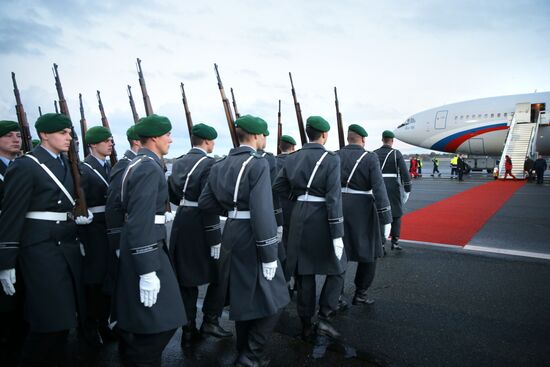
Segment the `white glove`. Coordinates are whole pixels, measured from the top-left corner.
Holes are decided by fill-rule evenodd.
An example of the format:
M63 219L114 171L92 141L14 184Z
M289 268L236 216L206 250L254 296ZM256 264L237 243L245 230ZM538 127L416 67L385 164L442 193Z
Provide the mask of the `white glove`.
M160 290L160 281L155 272L151 272L146 274L140 275L140 280L139 284L140 292L140 299L141 303L143 303L145 307L151 307L155 304L157 300L157 296Z
M173 221L175 217L175 213L173 212L165 212L164 217L165 215L165 222L167 223Z
M277 267L277 260L267 263L262 263L263 275L268 281L271 281L275 275Z
M10 296L14 295L16 291L14 287L14 285L16 282L16 275L15 270L13 267L12 269L0 270L0 281L2 285L4 291L6 295Z
M218 260L220 256L221 243L213 246L211 246L211 255L210 255L213 259Z
M342 258L344 245L342 238L341 237L339 238L333 239L333 245L335 254L338 260L339 260Z
M385 239L389 238L391 230L391 224L385 224L384 227L384 239Z
M86 225L92 223L93 219L93 213L91 213L88 209L88 217L82 216L80 216L76 217L75 222L78 225Z
M117 258L120 258L120 249L116 249L115 252Z
M80 243L80 251L82 256L86 256L85 248L83 244L84 243Z
M283 230L283 226L278 226L277 229L277 238L278 242L282 242Z
M408 201L410 194L410 192L404 192L403 200L403 204L404 204Z

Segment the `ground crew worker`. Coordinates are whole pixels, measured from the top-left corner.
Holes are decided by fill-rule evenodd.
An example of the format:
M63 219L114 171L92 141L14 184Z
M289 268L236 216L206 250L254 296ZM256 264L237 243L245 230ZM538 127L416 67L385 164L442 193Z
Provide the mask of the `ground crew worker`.
M547 168L547 163L545 159L539 154L537 159L535 162L534 167L537 177L537 184L543 184L544 180L544 172Z
M458 155L455 155L450 161L451 173L451 177L449 178L453 179L457 178L457 171Z
M513 165L511 157L508 155L506 155L505 158L505 174L503 179L506 180L508 175L510 175L515 181L516 179L516 177L512 172Z
M418 171L418 159L415 157L411 157L410 162L410 166L409 170L411 178L417 178L418 176L417 169Z
M6 294L14 294L15 268L19 265L25 286L25 318L29 324L30 330L21 355L20 366L52 366L61 363L69 331L78 325L77 315L84 315L83 291L81 286L82 254L75 221L72 213L75 203L72 195L74 188L68 161L63 153L70 149L72 122L64 115L51 113L40 116L34 124L42 142L28 154L15 160L8 169L5 176L5 191L0 218L0 280ZM78 223L86 223L92 216L77 218Z
M382 241L380 228L383 227L385 237L389 235L392 219L391 208L380 168L380 164L377 155L364 149L365 139L368 135L364 128L357 124L353 124L348 127L347 145L338 151L341 163L342 200L344 219L344 242L348 260L358 262L357 270L355 276L355 294L352 301L354 305L375 303L367 297L367 291L374 278L376 267L376 259L382 256Z
M168 179L171 202L179 206L176 217L172 226L170 242L170 253L177 277L186 311L188 322L183 328L181 343L183 348L189 348L200 339L196 324L198 286L209 283L222 283L221 287L209 286L203 304L203 311L204 315L201 330L202 336L231 337L232 333L223 329L219 324L218 320L223 310L223 298L220 303L213 291L228 287L227 276L222 279L218 276L218 261L221 249L221 226L219 216L202 212L198 207L198 199L207 181L210 170L216 160L206 155L213 152L217 133L214 128L204 124L195 124L192 128L192 149L186 154L175 161L172 168L172 174Z
M437 173L439 178L441 175L441 174L438 168L439 166L439 159L436 157L434 157L433 159L432 157L433 169L431 176L434 177L435 173Z
M279 195L279 201L281 206L283 218L283 225L282 242L286 255L287 249L291 215L294 205L294 201L290 200L287 196ZM282 168L289 154L295 151L296 142L294 138L288 135L282 135L279 142L281 153L276 156L277 162L277 175ZM285 278L289 281L292 274L286 274L285 270ZM283 265L286 263L286 260Z
M108 265L107 278L105 282L105 291L112 297L116 277L120 243L120 239L121 229L124 222L124 214L120 197L123 174L125 170L141 148L141 143L139 137L135 132L135 124L126 130L127 139L130 147L111 169L110 174L107 195L105 216L109 243L109 261ZM113 323L116 319L114 313L111 313L109 322Z
M399 245L399 241L401 225L401 218L403 214L403 206L408 200L411 190L411 183L409 175L407 171L406 166L400 151L392 148L394 140L394 136L393 132L387 130L382 133L383 146L375 151L379 158L382 174L391 206L392 216L391 232L390 233L392 250L403 250ZM401 184L403 184L404 193L402 197L401 190ZM385 245L383 249L385 253ZM384 242L387 240L384 237Z
M185 311L174 271L170 262L166 245L165 213L168 196L167 184L161 159L167 154L172 141L170 136L171 124L168 118L153 114L140 120L135 126L135 132L140 138L142 147L124 172L121 188L121 200L126 222L122 226L118 272L113 301L118 324L121 356L124 366L160 366L162 352L177 328L186 323Z
M110 338L111 331L108 327L108 320L110 312L110 298L103 290L103 286L106 279L109 257L109 247L105 217L105 206L109 183L110 163L106 160L112 152L113 142L111 131L102 126L94 126L86 132L85 142L90 146L90 153L80 165L81 177L81 184L89 210L95 215L91 224L79 226L79 237L84 246L86 255L83 260L83 278L86 301L86 316L84 330L84 336L92 348L90 358L95 359L98 355L101 344L104 337Z
M421 177L422 177L422 170L423 164L422 157L421 159L417 153L416 158L417 164L417 168L418 176Z
M256 152L265 148L265 135L267 135L267 124L262 120L249 115L243 115L236 120L236 132L240 146L231 150L228 156L212 166L207 183L199 199L199 208L203 211L219 215L227 215L222 242L229 252L230 262L230 319L235 320L236 324L238 358L235 366L267 366L269 362L265 355L265 346L276 324L282 308L290 301L278 256L277 227L273 211L273 201L265 199L272 196L271 182L268 161Z
M464 160L464 156L461 154L460 154L457 161L457 165L458 179L459 181L463 181L463 176L466 170L466 164Z
M307 339L313 336L314 328L313 319L316 310L316 274L327 275L319 301L319 322L317 326L318 336L339 337L338 333L330 322L337 310L339 297L343 286L346 257L342 239L344 232L341 197L340 174L340 161L338 155L325 149L324 145L327 140L330 126L326 120L318 115L307 118L306 131L309 141L298 151L289 155L274 184L274 188L280 195L291 196L297 200L292 213L290 231L288 240L287 267L288 274L296 274L298 286L297 304L302 326L302 338Z
M10 366L14 366L18 364L20 354L25 335L25 324L23 320L23 286L19 268L20 267L16 267L16 278L17 282L14 284L15 294L9 296L0 289L0 365ZM21 152L20 150L22 141L19 124L16 121L0 121L0 213L2 208L1 204L4 193L4 178L8 167Z

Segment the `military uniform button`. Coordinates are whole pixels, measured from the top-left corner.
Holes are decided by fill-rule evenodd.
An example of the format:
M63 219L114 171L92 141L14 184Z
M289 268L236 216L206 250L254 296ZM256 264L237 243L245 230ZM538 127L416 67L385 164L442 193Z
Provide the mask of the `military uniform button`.
M60 222L61 221L56 221L56 224L59 224Z
M61 200L58 200L57 204L59 205L63 202Z
M61 244L61 241L58 241L58 246L62 245Z

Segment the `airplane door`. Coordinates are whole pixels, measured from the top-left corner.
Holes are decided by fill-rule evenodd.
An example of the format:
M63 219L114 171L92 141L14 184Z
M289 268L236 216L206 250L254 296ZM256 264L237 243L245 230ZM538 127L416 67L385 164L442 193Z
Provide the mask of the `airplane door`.
M446 127L446 123L448 111L446 110L442 110L444 111L439 111L436 113L434 127L436 129L445 129Z
M483 155L485 154L484 143L484 139L482 138L471 138L467 141L469 142L470 154L477 155Z

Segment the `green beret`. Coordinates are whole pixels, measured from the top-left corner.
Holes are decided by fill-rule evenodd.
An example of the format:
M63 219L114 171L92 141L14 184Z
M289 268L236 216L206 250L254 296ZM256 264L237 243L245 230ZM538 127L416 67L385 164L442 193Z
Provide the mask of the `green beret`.
M328 122L323 118L319 116L309 116L307 120L306 127L310 127L318 131L323 132L327 132L330 130L330 126Z
M282 135L280 139L281 141L286 142L292 145L296 145L297 144L295 140L295 139L288 135Z
M202 123L200 123L193 126L191 131L192 135L203 139L210 140L214 140L216 139L218 135L215 129L212 127Z
M131 127L127 129L126 134L127 138L130 140L138 140L140 139L138 135L135 132L135 125L132 125Z
M348 127L348 130L353 132L361 136L362 137L367 137L368 135L368 134L365 129L361 126L356 124L353 124Z
M393 132L388 130L386 130L382 133L382 137L385 138L392 138L392 140L395 136Z
M269 136L269 134L268 125L266 121L259 117L257 117L258 120L264 128L264 132L262 134L265 136Z
M262 124L262 122L257 118L251 115L244 115L240 117L235 121L236 126L242 129L249 134L253 134L257 135L261 134L265 134L268 126Z
M0 136L3 136L13 131L20 131L20 128L18 123L13 121L6 120L2 120L1 122L0 120Z
M139 120L135 127L135 133L140 137L158 137L163 135L171 131L172 127L170 120L166 117L154 114L152 114Z
M33 148L40 144L40 140L38 139L32 139L32 144Z
M85 137L85 140L86 144L96 144L104 141L108 139L112 136L111 132L106 128L102 126L94 126L87 130Z
M42 132L45 133L52 133L60 131L73 126L71 120L66 116L62 114L52 113L48 113L39 117L35 123L35 127L38 133Z

